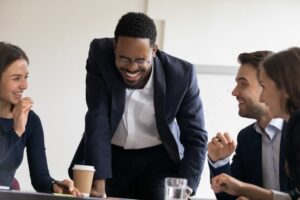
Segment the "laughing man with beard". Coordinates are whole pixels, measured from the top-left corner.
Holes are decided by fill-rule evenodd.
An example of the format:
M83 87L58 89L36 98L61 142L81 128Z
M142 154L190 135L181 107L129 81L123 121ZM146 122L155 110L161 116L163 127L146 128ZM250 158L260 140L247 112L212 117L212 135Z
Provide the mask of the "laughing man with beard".
M105 38L92 40L86 67L87 71L86 82L86 98L88 109L86 116L85 135L79 147L71 165L78 163L92 165L96 168L91 195L100 197L105 195L109 196L138 199L164 200L164 177L178 177L187 179L189 188L186 193L196 192L202 172L207 150L207 135L204 125L203 107L199 94L199 90L195 70L193 65L181 59L172 56L158 49L155 43L156 37L156 28L153 20L143 13L126 13L119 21L115 30L115 39Z
M268 51L259 51L250 53L243 53L238 56L238 60L240 65L236 78L236 85L231 94L235 96L238 102L240 116L257 120L256 122L241 130L237 137L237 145L228 133L219 133L211 139L208 145L208 159L211 178L222 173L227 173L240 180L245 182L254 184L265 188L282 191L287 191L292 188L284 169L285 160L284 155L284 135L282 132L284 124L283 119L272 119L271 113L268 107L263 103L259 101L260 94L262 90L258 80L259 64L262 60L272 53ZM216 193L217 200L229 200L238 198L224 193ZM228 158L235 152L231 164Z

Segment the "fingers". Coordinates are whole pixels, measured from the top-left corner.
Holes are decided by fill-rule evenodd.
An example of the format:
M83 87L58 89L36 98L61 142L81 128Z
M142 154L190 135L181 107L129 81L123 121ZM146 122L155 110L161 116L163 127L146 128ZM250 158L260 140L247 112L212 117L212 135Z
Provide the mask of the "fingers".
M212 179L212 184L211 186L215 193L221 192L225 192L231 195L240 196L241 194L241 188L243 188L245 183L242 182L226 174L222 174L217 176Z
M29 97L25 97L21 99L19 99L21 100L17 103L23 106L26 105L30 104L31 105L34 103L32 99Z
M228 176L228 175L225 174L221 174L217 176L212 179L211 188L213 189L215 193L224 192L226 187L226 180Z
M22 112L27 113L29 112L32 107L33 103L32 99L28 97L25 97L21 99L15 106L13 110L13 113L17 115L21 114Z
M74 186L74 182L72 180L66 179L61 182L67 187L65 188L69 189L65 192L67 193L70 193L71 194L79 197L82 196L79 190Z
M13 108L12 114L13 114L14 123L13 127L18 136L21 137L25 131L26 123L27 125L28 114L32 107L33 103L33 101L28 97L24 97L26 98L22 98Z
M229 145L231 145L235 146L235 142L234 141L231 137L228 132L223 133L219 132L218 132L216 136L211 139L211 143L212 143L217 146L221 147Z
M33 104L33 101L30 99L32 98L26 97L20 100L22 110L25 111L29 111L31 108Z
M74 184L73 181L66 179L62 181L63 185L67 188L68 188L68 190L69 192L73 192L74 188Z
M223 145L227 145L228 143L232 141L232 140L229 135L228 133L223 133L225 134L218 132L216 136L216 137Z
M234 151L236 147L236 143L235 142L231 137L227 131L226 133L225 131L224 136L228 142L228 147L233 151Z
M222 190L219 184L220 182L220 176L218 176L214 177L211 181L211 187L215 194L216 193L222 192Z
M208 144L208 155L211 161L215 162L222 159L229 157L234 151L236 147L234 141L230 136L229 133L224 133L218 132L215 137L214 136Z
M225 131L224 135L224 139L225 137L228 143L232 143L233 141L233 140L227 131L226 133Z
M63 188L62 188L56 184L53 184L53 190L55 193L59 193L62 194L63 192Z
M64 193L71 194L75 196L81 197L82 196L79 190L74 186L74 182L70 180L66 179L62 181L58 181L53 184L53 188L54 192L59 193Z

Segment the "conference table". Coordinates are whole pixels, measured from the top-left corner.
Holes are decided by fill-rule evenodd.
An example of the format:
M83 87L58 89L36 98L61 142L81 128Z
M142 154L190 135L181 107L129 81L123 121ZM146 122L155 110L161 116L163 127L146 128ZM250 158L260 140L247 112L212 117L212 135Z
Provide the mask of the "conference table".
M133 199L119 198L110 197L108 198L104 198L86 197L77 197L69 195L59 194L37 193L39 192L27 192L8 190L0 190L0 200L131 200ZM211 200L213 199L208 199L202 198L192 197L191 200Z
M83 197L76 197L71 195L57 194L40 193L34 192L24 192L18 191L4 190L0 190L0 200L100 200L105 198ZM130 199L120 198L106 198L104 199L107 200L128 200Z

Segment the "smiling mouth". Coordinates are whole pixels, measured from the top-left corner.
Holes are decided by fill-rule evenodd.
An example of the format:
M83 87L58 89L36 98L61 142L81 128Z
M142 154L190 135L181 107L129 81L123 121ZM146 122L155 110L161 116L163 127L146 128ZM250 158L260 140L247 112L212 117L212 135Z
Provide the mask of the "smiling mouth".
M133 73L125 72L126 76L131 77L129 78L134 78L140 75L142 73L140 72Z
M133 72L123 71L123 77L125 80L126 81L130 82L134 82L139 80L142 74L142 72L140 71L132 73Z
M21 98L23 94L24 93L19 92L15 92L14 94L13 92L14 96L16 96L17 98Z

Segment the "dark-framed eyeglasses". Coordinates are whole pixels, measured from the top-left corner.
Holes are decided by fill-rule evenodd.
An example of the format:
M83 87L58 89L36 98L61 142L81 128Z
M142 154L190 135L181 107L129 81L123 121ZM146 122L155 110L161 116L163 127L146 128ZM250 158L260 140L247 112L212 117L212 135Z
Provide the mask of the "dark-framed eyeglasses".
M133 59L123 57L119 57L117 60L117 61L120 65L124 66L132 64L137 64L139 66L143 66L147 65L151 63L151 59L149 60L143 59L139 59L131 60Z

